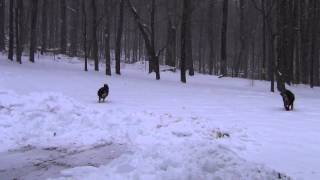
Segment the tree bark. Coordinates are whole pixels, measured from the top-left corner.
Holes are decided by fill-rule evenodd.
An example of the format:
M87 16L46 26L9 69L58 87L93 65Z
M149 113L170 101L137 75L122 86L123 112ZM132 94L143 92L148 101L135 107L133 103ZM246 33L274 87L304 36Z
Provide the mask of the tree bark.
M319 67L315 67L315 61L318 61L318 59L316 51L319 51L319 48L318 50L316 49L317 45L317 37L318 23L319 19L317 19L317 1L319 0L310 0L311 6L313 7L309 10L312 10L312 16L310 17L312 22L311 31L311 47L310 66L310 87L313 88L314 86L314 79L315 75L314 72L316 68L320 68ZM319 74L316 74L316 76L319 76Z
M263 24L262 29L262 80L265 80L266 78L266 19L265 0L261 0L262 17L262 26Z
M82 0L82 14L83 30L83 45L84 57L85 61L84 68L85 71L88 71L88 65L87 56L88 58L87 51L87 27L86 29L87 25L87 17L85 1L87 0Z
M187 37L187 30L188 22L190 18L189 17L189 12L188 12L190 8L190 0L183 0L183 10L182 15L181 32L181 58L180 62L181 76L181 81L182 83L186 83L186 55Z
M36 50L37 36L36 37L37 25L37 21L38 5L38 0L32 0L32 11L31 9L32 14L31 21L31 27L30 44L30 62L34 62L34 54Z
M112 19L108 16L110 16L109 9L110 4L109 0L105 0L104 2L105 18L106 18L105 25L105 30L104 34L105 42L105 53L106 67L105 71L106 75L112 76L111 75L111 65L110 48L110 19Z
M73 9L71 17L71 29L70 40L71 38L70 47L70 51L71 56L77 56L78 46L78 38L79 20L80 11L79 8L79 0L72 0L72 5Z
M177 66L175 64L176 40L176 29L173 24L171 19L170 15L168 15L167 33L167 42L166 55L165 64L169 66L173 67Z
M221 56L220 71L221 75L226 76L227 74L227 32L228 14L228 0L223 0L222 19L221 37Z
M9 42L8 59L11 59L9 60L13 61L13 54L14 38L14 1L12 0L10 0L9 11Z
M41 37L41 54L45 53L47 46L47 19L48 21L47 12L48 8L47 7L47 0L43 0L42 9L42 17L41 28L42 32Z
M22 30L23 24L22 19L23 13L23 1L21 0L17 0L15 12L15 21L16 39L16 61L21 64L22 63L21 59L22 53L22 44L21 46L22 40Z
M119 11L119 17L117 31L116 43L115 52L116 70L116 74L121 74L120 69L121 47L121 43L123 28L123 18L124 0L120 0Z
M66 0L60 0L60 5L61 11L60 9L61 13L60 16L61 20L60 18L61 23L60 28L60 49L61 47L60 53L62 54L66 54L67 42L66 27L67 29L66 18Z
M91 0L92 16L92 53L94 61L94 69L95 71L99 71L99 67L98 50L97 33L97 23L96 16L97 10L95 0Z
M186 59L188 68L189 76L193 76L194 74L193 56L192 47L192 24L191 20L192 14L191 5L192 1L190 1L189 4L189 9L187 10L188 14L188 21L186 27Z
M214 15L213 14L214 10L214 6L215 0L210 0L212 1L209 1L208 13L208 17L207 18L209 22L207 23L208 27L207 31L209 44L209 60L208 64L209 74L212 75L214 70L215 57L214 46L214 33L213 29L214 23L212 19Z
M160 74L159 59L159 55L161 51L161 50L156 54L154 47L153 45L152 47L151 37L149 37L146 29L145 25L142 24L141 19L139 15L134 7L131 3L130 0L126 0L127 3L134 17L135 21L136 22L144 40L148 56L150 58L151 62L153 65L153 70L155 71L157 80L160 80Z
M0 0L0 52L5 50L5 0Z

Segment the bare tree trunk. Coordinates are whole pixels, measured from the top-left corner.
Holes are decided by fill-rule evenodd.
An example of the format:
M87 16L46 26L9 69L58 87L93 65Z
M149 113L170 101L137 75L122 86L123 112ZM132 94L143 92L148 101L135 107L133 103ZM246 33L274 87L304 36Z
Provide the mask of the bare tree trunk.
M60 0L60 4L61 12L60 16L61 20L60 18L61 23L60 30L60 49L61 47L60 53L62 54L66 54L67 43L66 30L67 26L66 21L66 0Z
M121 74L120 71L120 66L121 50L121 43L123 28L123 18L124 0L120 0L119 11L119 16L117 32L116 43L115 52L116 70L116 74Z
M319 51L319 48L318 50L316 49L317 45L317 38L318 22L319 20L316 15L317 13L317 1L319 0L310 0L310 1L312 8L312 16L308 18L311 18L312 25L311 26L311 49L310 66L310 87L313 88L314 86L314 76L315 78L314 70L320 67L315 67L315 61L318 61L318 59L316 51ZM318 77L318 74L317 75Z
M320 31L319 33L320 27L319 27L320 25L318 21L317 21L316 31L315 37L316 37L315 51L315 56L314 69L315 67L314 73L315 77L314 82L316 86L320 86L320 71L319 67L320 61L319 53L320 43ZM320 2L318 1L316 1L316 18L314 19L319 20L320 16Z
M46 51L47 45L47 19L48 21L47 14L47 9L48 11L47 4L47 0L43 0L42 9L42 19L41 26L42 30L41 47L41 54L42 54Z
M5 50L5 0L0 0L0 52Z
M166 59L165 64L172 67L175 67L175 57L174 53L176 44L176 31L175 26L174 28L170 19L168 20L167 35L167 44L166 55Z
M97 33L97 25L96 14L97 12L95 0L91 0L92 16L92 50L94 62L94 69L95 71L99 71L99 67L98 50Z
M202 23L198 26L200 26L199 29L199 33L198 48L198 63L199 61L198 72L201 73L205 73L202 70L202 64L204 63L203 60L204 59L202 55L203 49L203 29L204 23ZM201 15L202 19L204 19L203 13L204 14L203 12Z
M245 51L245 35L246 37L245 33L246 33L244 29L245 28L244 17L244 9L245 7L244 0L239 0L239 11L240 9L239 18L239 30L240 50L237 59L235 67L235 76L239 77L240 73L239 75L240 68L242 70L240 66L242 65L244 60L245 61L244 55Z
M275 40L275 35L273 31L272 24L272 18L270 15L266 17L266 26L268 29L268 34L265 35L268 37L268 50L269 54L268 59L268 74L270 81L270 91L273 92L274 92L275 82L274 83L275 67L275 59L276 59L274 46ZM266 2L267 9L271 11L273 7L273 3L272 5L270 0Z
M286 3L285 5L284 1L277 1L277 35L278 33L277 42L277 66L275 72L277 83L277 89L279 92L283 92L286 88L285 87L285 72L284 68L285 66L284 64L286 59L285 58L285 53L284 53L286 49L285 38L285 27L287 22L285 21Z
M301 79L302 83L306 84L307 82L307 72L308 62L304 59L308 59L308 47L307 49L309 42L308 34L309 30L308 25L308 20L306 16L307 15L306 8L306 1L304 0L300 0L300 13L301 33L301 62Z
M86 29L87 25L87 17L86 8L85 1L87 0L82 0L82 11L83 19L82 17L83 25L83 47L84 52L85 64L84 70L87 71L88 71L88 65L87 56L88 58L87 51L87 27Z
M71 32L70 36L71 40L70 45L71 56L77 56L78 46L78 38L79 20L80 11L79 8L79 0L72 0L72 5L73 9L71 19L72 17L71 22L72 26L71 27Z
M51 0L47 3L49 3L49 7L51 7L52 8L48 8L49 14L48 12L49 22L49 29L48 27L49 33L49 41L48 46L49 48L53 48L57 47L56 42L57 35L56 31L58 24L57 26L56 18L54 17L58 16L56 10L55 12L56 7L54 1Z
M138 61L138 55L139 41L139 37L138 28L137 30L136 26L132 29L134 29L134 38L133 42L132 57L132 62L134 63Z
M8 59L11 59L9 60L13 61L13 53L14 37L14 1L12 0L10 0L9 11L9 42Z
M187 13L188 11L188 20L186 26L186 61L187 67L189 74L189 76L193 76L194 74L193 54L192 49L193 51L192 44L192 12L193 10L191 9L193 0L188 2L189 3Z
M263 27L262 25L262 80L265 80L266 78L266 19L265 0L261 0L262 17L263 22L262 23Z
M156 79L159 80L160 80L160 74L159 59L159 55L161 52L161 50L160 49L156 55L156 53L151 41L152 37L149 37L144 25L142 24L141 19L139 15L134 7L131 3L130 0L126 0L127 3L134 17L135 21L136 22L144 40L148 56L149 57L154 68L153 68L156 74ZM152 15L152 12L151 13Z
M211 75L213 74L214 66L215 55L214 50L214 37L213 26L214 24L212 18L213 18L214 6L215 0L210 0L212 1L209 1L208 13L208 17L206 18L210 21L206 24L208 25L208 30L207 35L208 33L209 49L209 63L208 61L209 74Z
M188 11L190 10L190 0L183 0L183 9L182 16L181 33L181 58L180 62L181 76L181 82L186 83L186 55L187 37L187 30L188 22L190 19L189 15L190 15Z
M108 16L110 16L109 9L110 4L109 0L105 0L104 3L105 16L106 20L105 25L105 31L104 35L105 41L105 52L106 68L106 72L105 70L106 75L112 76L111 75L111 65L110 48L110 19L112 19Z
M31 28L30 45L30 62L34 62L34 54L36 50L37 36L36 37L37 25L37 21L38 5L38 0L32 0L32 8L31 13L32 11L31 24Z
M186 54L187 68L190 76L193 76L194 74L193 56L192 49L192 24L191 20L192 14L191 5L192 1L188 2L190 3L188 11L189 15L187 16L189 17L186 28Z
M221 55L220 72L223 76L227 75L227 31L228 13L228 0L223 0L223 9L222 21L221 38Z
M16 29L15 27L16 33L16 61L21 64L22 63L21 59L22 53L21 39L22 35L22 30L23 24L22 19L23 13L22 15L23 9L22 11L23 5L23 1L21 0L17 0L15 12L15 23Z

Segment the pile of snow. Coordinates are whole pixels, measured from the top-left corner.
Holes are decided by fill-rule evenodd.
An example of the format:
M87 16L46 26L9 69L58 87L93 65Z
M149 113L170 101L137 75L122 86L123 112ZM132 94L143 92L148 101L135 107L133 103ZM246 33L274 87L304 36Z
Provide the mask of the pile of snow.
M192 179L204 179L227 180L231 180L235 179L242 180L254 179L259 180L286 179L291 179L284 175L258 164L250 163L238 157L236 154L225 147L212 142L195 141L184 140L183 142L177 143L169 143L169 145L159 144L149 145L138 150L132 154L123 155L109 164L98 168L90 167L79 167L62 171L63 176L57 179L67 179L71 177L77 179L109 179L120 180L125 179L158 180L163 179L174 180L179 179L183 180Z
M175 116L171 114L161 114L145 111L129 113L123 109L95 110L62 94L52 93L33 93L26 95L19 95L13 91L0 90L0 97L0 137L1 151L16 147L29 145L46 147L53 146L72 146L80 147L85 145L106 142L126 143L131 153L124 154L110 163L100 167L76 167L62 171L60 179L67 179L71 177L77 179L187 179L268 179L286 178L286 176L259 164L251 163L239 157L231 148L232 144L239 145L238 139L245 136L244 132L236 128L219 130L222 128L216 126L212 119L182 116ZM229 136L218 136L224 133Z
M0 151L27 145L42 146L50 145L51 146L57 146L73 144L75 146L80 146L84 144L88 144L101 143L101 141L115 141L114 137L119 137L123 133L117 131L120 129L112 128L112 120L116 120L111 112L110 115L105 115L109 112L101 112L89 109L68 97L57 93L33 93L29 95L19 95L13 92L0 90L0 145Z

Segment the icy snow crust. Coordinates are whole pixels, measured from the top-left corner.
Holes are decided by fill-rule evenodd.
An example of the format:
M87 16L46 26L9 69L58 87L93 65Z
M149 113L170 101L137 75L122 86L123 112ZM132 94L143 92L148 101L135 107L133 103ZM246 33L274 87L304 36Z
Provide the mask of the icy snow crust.
M57 148L66 148L86 151L90 146L92 151L101 144L106 145L119 144L125 147L114 156L105 155L111 158L108 162L84 165L68 162L68 156L64 161L67 165L57 174L52 174L45 178L58 179L171 179L231 179L258 179L290 179L285 174L298 179L315 179L319 177L318 157L320 141L315 137L319 136L319 92L302 87L293 88L299 102L294 112L284 112L279 94L268 93L268 85L264 82L256 82L252 88L251 81L199 75L189 79L189 83L185 85L179 83L179 73L166 72L162 74L162 81L155 81L153 75L145 73L145 64L123 65L122 76L105 77L102 73L82 71L82 62L76 59L62 58L54 61L49 57L42 57L34 64L25 63L21 65L0 58L0 155L4 156L15 150L30 146L36 149ZM106 103L97 104L96 90L106 82L110 87L110 95ZM0 180L3 170L0 165ZM27 176L31 179L38 178ZM101 153L96 154L103 157Z

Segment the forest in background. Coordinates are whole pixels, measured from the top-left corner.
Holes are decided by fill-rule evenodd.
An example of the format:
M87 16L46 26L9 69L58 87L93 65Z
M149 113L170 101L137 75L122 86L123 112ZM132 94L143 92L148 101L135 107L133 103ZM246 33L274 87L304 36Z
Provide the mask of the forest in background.
M315 0L170 0L0 0L0 51L7 53L8 59L20 63L22 54L28 56L31 62L35 61L34 55L38 52L42 54L63 54L73 57L79 57L84 58L84 69L88 70L87 60L94 60L94 70L99 71L99 63L105 64L105 75L121 74L121 60L125 63L133 63L146 60L150 62L148 68L150 73L155 72L156 79L160 79L160 65L169 65L173 71L177 68L181 70L181 82L187 82L187 75L193 76L195 71L204 74L264 80L270 81L270 90L274 92L275 88L282 92L285 88L285 84L308 84L312 87L320 85L319 58L319 39L320 1ZM111 59L115 59L115 70L111 69Z

